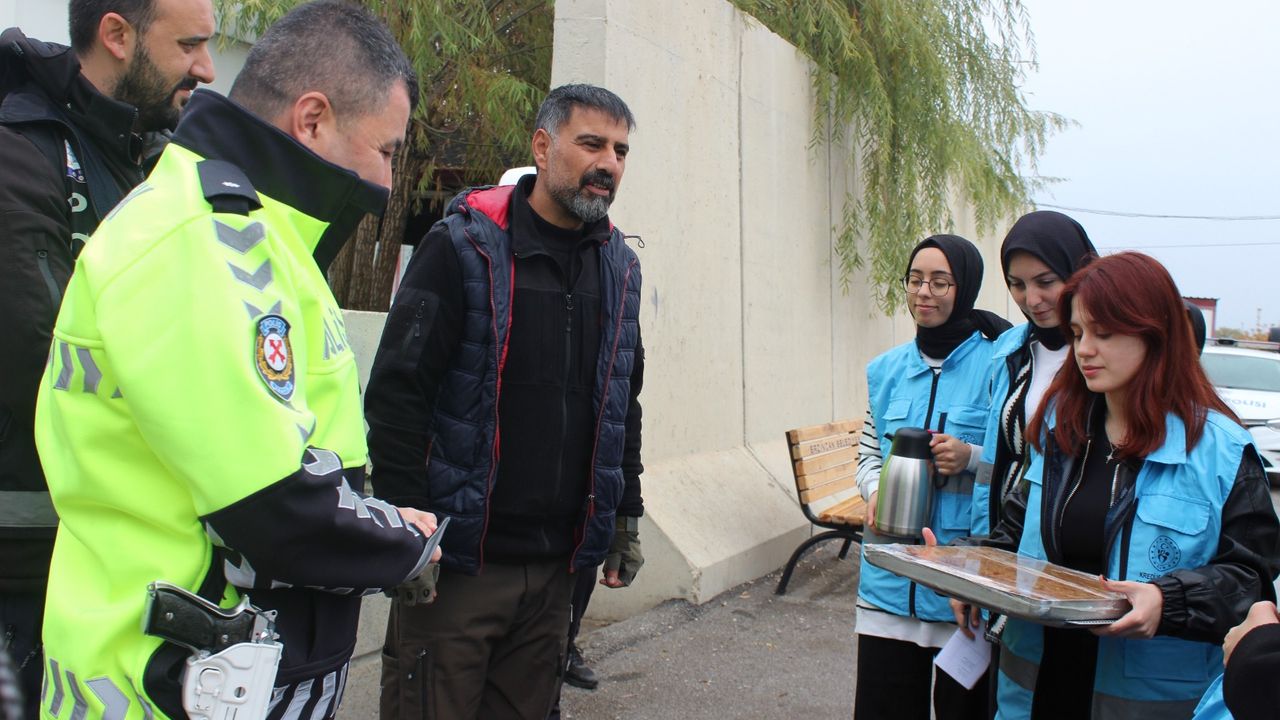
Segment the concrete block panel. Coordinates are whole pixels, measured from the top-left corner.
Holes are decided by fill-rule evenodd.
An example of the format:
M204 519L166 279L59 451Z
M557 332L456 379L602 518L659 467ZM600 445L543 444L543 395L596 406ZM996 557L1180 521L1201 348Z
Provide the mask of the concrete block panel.
M634 587L625 591L595 593L589 611L593 617L620 618L671 597L681 597L698 604L750 578L758 577L779 567L809 530L792 498L746 448L694 455L646 465L646 520L640 529L647 562ZM669 546L679 561L650 552L650 537L660 537L659 552ZM626 593L651 596L636 605L629 604ZM682 561L686 568L684 577L669 577L670 572L679 570ZM666 595L656 590L679 587L683 593Z
M617 92L632 108L639 126L632 135L627 170L610 218L627 233L643 236L645 247L637 250L644 272L642 323L646 350L646 387L642 399L646 415L645 452L647 461L733 446L740 443L742 403L741 262L739 196L739 134L737 130L738 40L742 27L724 2L655 0L651 2L557 2L556 49L553 62L553 85L574 81L594 82ZM574 56L576 46L590 39L606 49L607 61L598 62L594 48L585 52L588 61Z
M740 184L742 221L745 423L745 441L754 442L780 436L786 429L830 419L834 359L832 353L833 298L829 260L832 231L828 220L831 202L827 148L809 146L813 124L810 67L790 44L754 23L742 34L740 111L742 162Z

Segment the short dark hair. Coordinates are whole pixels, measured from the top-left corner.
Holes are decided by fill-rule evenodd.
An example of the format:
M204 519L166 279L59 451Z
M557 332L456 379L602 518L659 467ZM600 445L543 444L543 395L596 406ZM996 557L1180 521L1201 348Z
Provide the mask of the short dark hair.
M306 92L319 91L329 99L340 122L381 111L394 82L403 81L413 110L418 100L417 78L407 57L385 24L363 7L336 0L321 0L298 6L282 17L267 30L252 48L230 91L230 98L266 120L275 118Z
M542 102L535 119L535 129L542 129L553 135L568 121L575 107L599 110L619 122L626 122L629 131L634 131L636 125L634 116L624 101L613 92L597 86L586 84L566 84L553 89Z
M120 15L132 25L140 36L144 34L155 16L155 0L70 0L68 12L70 37L73 49L76 53L85 53L93 46L101 20L105 14L113 12Z

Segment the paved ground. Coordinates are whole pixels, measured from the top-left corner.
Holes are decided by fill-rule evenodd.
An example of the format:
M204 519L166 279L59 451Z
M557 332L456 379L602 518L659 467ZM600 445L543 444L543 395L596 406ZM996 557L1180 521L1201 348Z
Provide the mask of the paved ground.
M846 561L837 560L838 542L821 546L800 563L785 597L773 594L779 572L743 585L698 608L675 600L622 622L584 632L583 649L591 665L603 676L599 689L589 692L566 686L563 702L564 717L574 720L653 720L675 718L690 720L791 719L820 720L851 717L855 666L854 609L857 581L857 546ZM1273 502L1280 513L1280 490L1272 490Z
M778 572L743 585L698 608L681 601L671 601L631 619L585 632L581 646L591 665L603 676L599 689L590 692L566 687L562 705L565 718L579 720L646 719L723 720L745 718L802 718L814 720L851 717L855 661L853 623L857 570L857 546L852 547L848 561L836 558L840 543L826 542L799 565L785 596L774 595Z
M821 546L800 563L785 597L773 594L779 572L743 585L700 607L673 600L625 621L602 627L586 628L580 641L591 665L603 676L599 689L589 692L566 686L562 714L566 720L691 720L788 719L821 720L851 717L856 658L853 627L857 574L856 546L847 561L837 560L838 542ZM376 655L354 665L341 717L351 720L376 716L377 668ZM1280 512L1280 491L1273 491L1273 501Z

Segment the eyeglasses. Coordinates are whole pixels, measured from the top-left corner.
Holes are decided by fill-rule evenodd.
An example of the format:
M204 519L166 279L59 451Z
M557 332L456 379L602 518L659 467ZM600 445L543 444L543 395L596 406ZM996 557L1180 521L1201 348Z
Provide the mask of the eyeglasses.
M936 277L926 281L920 277L908 275L902 279L902 284L905 291L909 294L918 294L926 284L929 288L931 295L937 297L945 296L955 284L947 279Z

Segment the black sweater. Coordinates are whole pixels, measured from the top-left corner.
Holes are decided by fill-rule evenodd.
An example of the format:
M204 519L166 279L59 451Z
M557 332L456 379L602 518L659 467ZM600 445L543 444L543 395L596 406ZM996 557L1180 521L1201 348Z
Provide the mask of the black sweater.
M513 317L499 403L500 460L489 504L490 516L483 547L485 560L499 563L567 557L572 553L576 529L582 521L590 475L596 413L593 396L601 332L599 244L609 236L607 219L573 232L558 228L537 217L527 200L535 178L525 177L513 193L510 218L515 274ZM391 502L431 509L426 488L427 447L438 389L460 343L464 303L459 261L444 225L438 224L426 235L411 260L390 313L369 380L365 401L375 493ZM643 376L642 349L633 374L622 467L626 484L618 515L642 516L639 395ZM420 355L407 357L412 332L424 335Z

